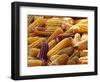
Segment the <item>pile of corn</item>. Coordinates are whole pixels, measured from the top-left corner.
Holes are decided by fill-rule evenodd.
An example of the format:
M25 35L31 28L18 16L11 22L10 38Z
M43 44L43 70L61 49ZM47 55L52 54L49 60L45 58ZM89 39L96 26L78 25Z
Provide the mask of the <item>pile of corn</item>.
M82 18L78 17L64 17L56 16L58 17L52 16L34 16L30 15L32 16L28 16L28 42L27 40L28 48L28 65L29 67L34 66L43 66L60 65L73 65L84 64L88 64L88 19L85 17Z

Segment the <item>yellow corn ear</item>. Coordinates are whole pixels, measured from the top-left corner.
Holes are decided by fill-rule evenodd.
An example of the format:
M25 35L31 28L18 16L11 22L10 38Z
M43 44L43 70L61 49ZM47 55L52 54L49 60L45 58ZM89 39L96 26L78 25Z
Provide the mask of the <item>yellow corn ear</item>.
M28 55L28 60L30 60L34 58L30 56L29 57Z
M36 27L41 26L43 25L45 21L44 18L40 17L38 18L34 21L34 22L29 25L28 30L29 33L33 31L31 30Z
M80 57L83 57L88 55L88 50L82 50L80 53Z
M36 20L41 17L42 18L44 18L44 16L34 16L34 20Z
M80 20L79 20L78 24L88 24L88 19L82 19Z
M50 57L50 61L53 61L61 55L56 55L58 54L54 55Z
M55 40L51 40L48 44L49 46L49 50L53 48L56 44L56 41Z
M32 23L34 19L34 16L28 16L28 25Z
M87 33L88 31L88 24L79 24L81 23L74 25L68 30L65 32L77 33Z
M80 64L88 64L88 60L80 60L80 62L79 60Z
M73 46L79 49L82 50L89 48L88 47L88 39L87 38L85 39L81 41L80 41Z
M82 64L87 64L88 62L88 57L86 56L82 57L79 58L79 63Z
M35 35L32 31L32 33L28 33L28 37L35 37Z
M61 19L59 18L50 18L52 19L48 19L46 23L46 27L56 27L56 26L60 27L61 25Z
M82 23L83 24L87 24L88 23L88 19L86 18L84 19L77 19L75 20L75 24Z
M45 40L45 38L39 38L41 39L37 40L29 45L28 47L31 48L35 48L40 47L41 43L41 42Z
M63 33L63 30L61 28L57 28L59 29L56 29L52 35L48 38L48 42L55 38L56 36Z
M52 55L58 54L57 53L58 51L72 44L72 38L66 38L61 41L55 46L50 50L49 50L47 55L49 59Z
M58 26L54 27L48 26L50 27L46 27L46 31L53 32L58 28L62 28L60 27L56 27Z
M36 57L40 51L40 49L35 48L31 48L31 50L30 48L28 52L29 56L34 57Z
M62 28L66 30L67 30L74 24L74 20L72 18L68 17L64 17L63 19L62 17Z
M30 44L34 42L40 38L38 37L28 37L28 44Z
M40 60L28 60L28 65L29 67L34 66L41 66L42 65L42 61Z
M80 57L79 60L87 60L89 58L86 56L82 57Z
M28 56L28 60L37 60L37 58L35 57Z
M81 33L88 32L88 24L79 24L81 23L77 24L79 27L79 32Z

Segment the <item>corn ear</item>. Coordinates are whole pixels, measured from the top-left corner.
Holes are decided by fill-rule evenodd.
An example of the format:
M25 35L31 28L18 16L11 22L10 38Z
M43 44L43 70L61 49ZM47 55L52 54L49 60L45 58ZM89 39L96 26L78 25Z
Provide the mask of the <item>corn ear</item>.
M36 57L40 51L40 49L35 48L31 48L31 50L30 48L28 52L29 56L34 57Z
M52 57L50 56L57 54L58 51L72 44L72 38L66 38L61 41L54 47L50 50L49 51L47 55L48 57Z
M88 38L88 34L87 33L83 33L85 34L82 34L82 36L81 40L83 40L87 38Z
M74 45L81 40L81 37L79 33L76 33L73 40L73 45Z
M28 60L36 60L37 58L29 56L28 55Z
M82 50L80 53L80 57L83 57L88 55L88 50Z
M51 49L57 44L55 40L52 40L48 43L49 47L49 51Z
M74 23L74 20L72 18L68 17L64 17L63 19L62 17L62 27L64 30L68 30Z
M63 54L67 54L68 56L72 55L72 54L74 51L74 47L70 46L71 47L64 48L57 52L59 53L56 54L60 55Z
M34 20L34 16L28 16L28 25L30 25Z
M39 36L46 36L46 37L50 36L53 32L47 31L36 31L38 30L34 31L34 35Z
M61 19L57 18L50 18L52 19L48 19L46 23L46 27L58 27L56 26L60 27L61 25Z
M67 54L63 54L58 57L53 61L52 62L50 65L65 65L68 60L69 56Z
M54 55L50 57L50 61L54 61L56 58L60 56L61 55L56 55L58 54Z
M68 59L67 63L68 65L79 64L79 57L77 56L72 57L69 61Z
M75 24L77 25L73 25L70 29L66 31L67 33L71 32L72 33L87 33L88 31L88 24Z
M41 66L42 65L42 61L40 60L28 60L28 65L29 67L34 66Z
M61 28L57 28L59 29L56 29L52 35L48 38L48 42L55 38L56 36L63 33L63 30Z
M28 37L28 44L30 44L34 42L40 38L38 37Z
M32 32L32 29L36 27L42 26L43 25L45 21L44 18L40 17L36 19L33 23L29 25L28 29L28 33Z
M40 47L42 41L45 41L45 38L40 38L40 39L34 42L27 47L31 48L35 48Z
M81 41L80 41L73 46L77 48L80 50L86 50L88 47L88 39L87 38L85 39Z

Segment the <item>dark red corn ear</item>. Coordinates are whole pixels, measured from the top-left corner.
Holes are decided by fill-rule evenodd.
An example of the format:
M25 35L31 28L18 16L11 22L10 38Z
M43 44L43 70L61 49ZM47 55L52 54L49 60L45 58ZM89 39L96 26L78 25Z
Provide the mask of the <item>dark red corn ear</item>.
M45 31L47 29L44 27L37 27L32 29L34 32L36 30L41 31Z
M60 34L55 38L56 42L59 42L65 38L72 37L75 35L73 33L69 33L67 34Z
M44 27L37 27L36 29L39 31L45 31L47 29Z
M48 47L48 43L46 42L42 42L40 51L39 55L39 59L42 60L43 60L47 61L47 57Z

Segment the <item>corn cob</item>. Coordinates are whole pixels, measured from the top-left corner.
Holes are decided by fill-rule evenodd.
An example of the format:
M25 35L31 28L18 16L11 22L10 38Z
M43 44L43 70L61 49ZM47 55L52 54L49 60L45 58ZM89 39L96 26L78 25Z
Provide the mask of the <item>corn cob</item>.
M46 36L46 37L50 36L53 32L41 31L34 31L34 35L39 36L44 36L42 37Z
M37 60L37 58L35 57L28 56L28 60Z
M87 33L83 33L85 34L82 34L82 36L81 40L83 40L87 38L88 38L88 34Z
M37 30L40 31L45 31L47 29L44 27L37 27L33 28L33 31Z
M72 38L66 38L61 41L54 47L50 50L49 50L48 54L47 54L49 58L53 55L57 54L58 51L72 44Z
M61 26L64 30L68 30L74 23L74 20L72 18L68 17L64 17L62 20L62 26Z
M81 56L79 60L87 60L89 58L86 56L82 57Z
M47 61L47 57L48 47L48 43L46 42L42 42L42 43L39 55L39 59L42 60Z
M27 47L32 48L34 48L37 47L35 48L40 47L41 42L46 40L44 39L46 38L40 38L40 39L34 42Z
M50 36L53 32L47 31L39 31L35 30L34 33L34 35L39 36L46 36L46 37Z
M68 59L67 63L68 65L79 64L79 57L77 56L72 57L69 61Z
M88 32L88 24L84 24L78 23L80 24L75 24L79 26L79 32L82 33Z
M88 50L82 50L80 53L80 57L83 57L88 55Z
M48 38L48 42L55 38L58 34L62 34L63 32L64 31L60 28L59 28L57 29L56 29L52 35Z
M28 60L34 59L30 56L28 56Z
M50 18L52 19L48 19L46 23L46 27L56 27L56 26L60 27L61 25L61 19L59 18Z
M33 33L28 33L28 37L35 37L35 34Z
M40 51L40 49L35 48L31 48L31 50L30 48L28 52L29 56L34 57L36 57Z
M80 41L73 46L81 50L87 49L87 45L88 47L87 43L88 45L88 39L87 38L85 39L81 41Z
M47 29L45 30L49 31L53 31L53 32L58 28L62 28L60 27L55 26L57 27L52 27L50 26L45 28Z
M29 25L28 29L28 33L32 32L33 28L38 27L43 25L45 21L44 18L40 17L36 19L33 23Z
M81 37L79 33L76 33L73 40L73 45L74 45L81 40Z
M32 23L34 20L34 16L28 16L28 25Z
M82 64L87 64L88 62L88 57L86 56L84 57L80 57L79 61L81 65Z
M75 52L71 55L66 63L69 65L74 64L78 64L79 62L79 58L80 54L79 51L73 51Z
M88 25L86 24L75 24L77 25L73 25L68 31L65 32L69 33L67 32L76 33L85 33L86 32L87 34L88 30Z
M82 24L88 24L88 19L76 19L75 22L75 24L81 23Z
M71 46L63 49L60 50L60 52L59 50L57 54L59 55L63 54L67 54L69 56L74 52L74 48Z
M34 66L41 66L42 65L42 61L40 60L28 60L28 65L29 67Z
M69 60L75 56L76 56L80 57L80 53L79 50L74 50L74 52L69 58Z
M38 37L29 37L28 40L28 44L30 44L34 42L40 38Z
M51 49L57 44L55 40L52 40L48 43L49 47L49 51Z
M63 54L58 57L53 61L52 61L50 65L65 65L68 60L68 58L69 58L67 54Z
M34 20L36 20L41 17L42 18L44 18L44 16L34 16Z
M57 35L57 37L55 39L57 43L64 39L64 38L73 37L75 35L72 33L65 33Z
M58 54L54 55L50 57L50 61L53 61L61 55L56 55Z
M88 64L88 60L82 60L81 59L80 64Z
M88 19L82 19L77 23L80 24L88 24Z
M75 24L79 23L81 19L75 19L74 21L74 25Z

